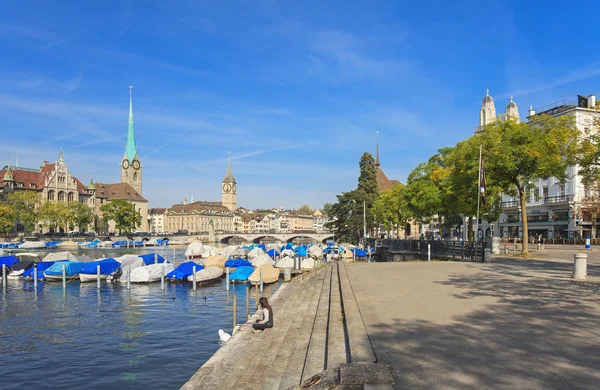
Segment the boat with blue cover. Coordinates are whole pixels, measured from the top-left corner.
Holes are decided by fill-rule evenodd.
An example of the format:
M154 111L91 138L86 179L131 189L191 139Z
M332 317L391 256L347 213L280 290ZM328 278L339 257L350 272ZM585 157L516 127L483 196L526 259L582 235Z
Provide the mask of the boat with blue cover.
M43 273L46 281L61 281L63 273L63 265L65 270L65 274L68 279L71 279L77 277L83 268L84 264L83 262L64 260L66 261L58 261L53 264L50 268L46 269Z
M80 282L91 282L96 281L98 277L97 272L97 267L100 266L100 280L106 280L108 276L112 276L116 278L120 277L121 269L121 263L113 258L107 258L96 261L85 263L84 264L79 274Z
M249 280L248 279L253 272L254 272L254 268L251 266L239 266L234 272L229 275L229 278L230 282L235 283L245 283Z
M4 266L8 268L9 270L14 264L18 263L19 259L15 256L3 256L5 257L0 257L0 267Z
M32 280L33 278L33 272L36 271L37 275L37 279L40 280L44 279L44 271L45 271L54 265L56 263L53 261L49 261L45 262L40 262L36 264L36 266L26 270L23 274L23 278Z
M230 268L230 272L232 269L236 269L240 267L247 266L252 266L252 263L246 260L239 258L235 259L230 259L225 262L224 265L225 268Z
M154 253L147 253L149 254L138 255L138 257L142 258L145 264L148 265L154 264L156 263L160 264L165 262L165 259L160 254Z
M186 281L189 276L193 274L193 267L196 266L196 272L204 269L204 266L199 264L192 261L188 261L183 263L176 267L173 271L169 272L166 276L169 281L173 282L177 282Z

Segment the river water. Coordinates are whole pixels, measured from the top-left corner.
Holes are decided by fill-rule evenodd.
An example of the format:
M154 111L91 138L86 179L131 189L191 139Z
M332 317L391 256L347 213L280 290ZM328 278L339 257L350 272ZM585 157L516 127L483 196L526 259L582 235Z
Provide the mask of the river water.
M223 329L230 334L233 326L233 294L237 297L237 323L243 323L246 317L246 285L232 285L228 293L224 279L220 282L204 287L199 287L195 294L188 284L167 284L164 293L160 287L160 282L147 285L132 285L131 291L121 284L102 284L99 291L95 283L70 282L64 291L61 283L39 283L36 293L33 288L33 282L8 280L6 293L0 292L0 389L48 389L52 388L87 389L176 389L183 385L212 355L220 346L218 330ZM85 253L95 258L117 256L127 253L160 253L175 264L182 262L184 249L178 249L173 257L173 249L157 249L148 248L132 250L86 250ZM265 286L264 296L271 296L282 282ZM250 288L250 313L255 305L255 289Z

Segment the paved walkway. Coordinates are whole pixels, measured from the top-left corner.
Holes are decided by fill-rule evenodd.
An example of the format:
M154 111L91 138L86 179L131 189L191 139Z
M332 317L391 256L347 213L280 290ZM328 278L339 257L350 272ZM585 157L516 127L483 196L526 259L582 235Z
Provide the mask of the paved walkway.
M507 389L596 389L600 380L600 283L575 282L571 280L572 264L564 261L526 260L511 258L495 258L492 264L437 262L377 263L354 263L347 266L350 281L378 360L389 365L396 383L395 388L425 389L438 388L461 389L502 388ZM600 278L600 266L590 266L589 275Z
M335 370L347 363L371 363L375 361L374 353L349 282L345 263L334 263L313 271L281 287L271 300L274 311L274 327L258 334L251 333L251 324L245 324L241 332L237 333L204 364L182 388L187 390L194 389L282 389L295 388L314 375L326 370ZM337 371L339 379L344 378L344 372L349 373L347 380L353 380L351 371ZM255 314L251 322L263 317Z

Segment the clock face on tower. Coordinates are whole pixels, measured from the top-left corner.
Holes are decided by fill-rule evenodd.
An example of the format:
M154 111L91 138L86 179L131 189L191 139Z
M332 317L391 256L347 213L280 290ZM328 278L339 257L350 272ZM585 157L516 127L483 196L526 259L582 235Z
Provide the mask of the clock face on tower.
M138 160L134 160L133 163L133 167L135 170L139 170L140 168L140 162Z
M232 187L232 191L235 195L236 194L237 188L236 184L233 184Z
M128 169L129 167L129 162L126 158L124 161L123 159L122 165L123 169Z
M224 183L223 186L223 191L227 193L231 192L231 184L227 183Z

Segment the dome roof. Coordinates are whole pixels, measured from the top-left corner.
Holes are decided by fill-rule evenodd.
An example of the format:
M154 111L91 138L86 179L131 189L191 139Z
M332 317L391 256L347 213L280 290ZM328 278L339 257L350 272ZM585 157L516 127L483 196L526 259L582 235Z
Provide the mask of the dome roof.
M492 104L494 103L492 98L489 94L489 89L486 89L486 95L483 100L482 103L482 105Z
M507 111L510 109L518 109L517 104L513 101L513 97L511 94L510 101L506 107Z

